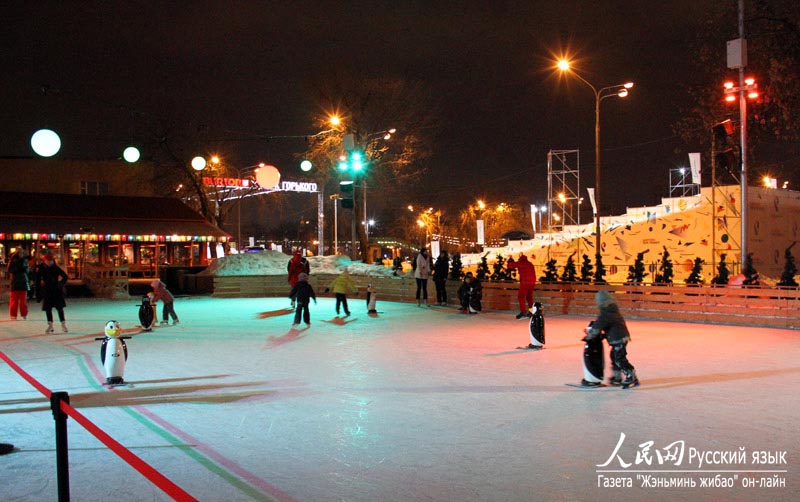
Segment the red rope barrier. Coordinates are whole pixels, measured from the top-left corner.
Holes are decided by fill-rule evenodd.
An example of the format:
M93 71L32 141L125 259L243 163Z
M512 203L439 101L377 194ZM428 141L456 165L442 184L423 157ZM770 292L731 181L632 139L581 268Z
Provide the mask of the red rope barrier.
M184 502L196 502L197 500L190 495L106 433L77 410L65 402L61 402L60 407L62 411L71 417L132 467L138 471L146 478L164 492L173 497L175 501Z
M15 363L4 353L0 350L0 359L2 359L13 369L41 393L49 400L51 396L52 392L47 388L40 383Z
M61 410L72 418L122 459L139 472L152 483L175 500L181 502L197 502L197 500L129 450L102 430L72 406L62 401L60 405ZM4 361L30 384L49 399L52 392L26 372L9 358L6 354L0 351L0 358Z

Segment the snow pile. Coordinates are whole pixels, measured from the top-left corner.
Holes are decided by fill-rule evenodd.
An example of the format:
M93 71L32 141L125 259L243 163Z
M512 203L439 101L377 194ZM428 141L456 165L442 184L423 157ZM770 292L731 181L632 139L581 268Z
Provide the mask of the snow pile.
M269 250L256 253L233 254L219 258L212 263L199 275L232 276L271 275L285 275L287 271L287 265L291 257L281 252ZM351 261L347 256L325 256L321 257L307 257L312 273L319 274L338 274L345 270L355 275L370 276L392 276L392 269L381 264L369 264Z

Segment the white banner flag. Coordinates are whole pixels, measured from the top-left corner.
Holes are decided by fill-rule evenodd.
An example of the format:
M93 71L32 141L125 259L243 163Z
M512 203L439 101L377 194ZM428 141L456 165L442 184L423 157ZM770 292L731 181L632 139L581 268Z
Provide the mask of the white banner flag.
M438 240L432 240L430 243L431 252L429 256L433 259L434 259L439 256L440 252L440 241Z
M530 206L531 213L532 227L535 234L537 232L536 221L536 214L538 210L536 205L532 204Z
M594 188L587 188L587 190L592 208L593 210L593 214L596 215L597 213L597 209L594 196Z
M477 244L481 245L485 245L484 238L484 221L482 220L477 220Z
M693 184L701 185L701 153L688 153L689 158L692 181Z

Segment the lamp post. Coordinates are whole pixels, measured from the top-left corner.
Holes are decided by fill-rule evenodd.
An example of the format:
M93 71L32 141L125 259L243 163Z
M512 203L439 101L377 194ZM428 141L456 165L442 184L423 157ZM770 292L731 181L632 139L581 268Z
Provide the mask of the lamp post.
M564 59L557 62L557 68L563 72L570 71L577 78L591 89L595 97L595 188L594 196L596 210L595 214L596 250L597 255L601 253L600 214L600 175L601 171L600 154L600 105L601 101L609 97L626 97L630 89L634 86L633 82L604 87L599 89L593 85L580 75L570 68L570 63Z

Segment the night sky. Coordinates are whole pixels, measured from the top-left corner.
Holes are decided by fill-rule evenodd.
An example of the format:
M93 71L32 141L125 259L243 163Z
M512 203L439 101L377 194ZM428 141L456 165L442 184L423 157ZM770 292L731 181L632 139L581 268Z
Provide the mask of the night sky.
M4 6L2 29L3 105L0 120L0 156L33 156L28 139L38 127L52 127L63 136L62 158L117 158L124 144L143 135L148 121L157 120L215 137L302 135L317 132L315 120L324 114L312 91L339 67L371 76L391 75L425 82L441 115L433 156L424 163L428 174L413 190L418 201L456 210L478 197L499 201L509 198L544 203L547 189L546 156L548 149L580 149L582 188L594 186L594 98L589 88L575 79L559 79L553 69L554 56L566 52L578 57L580 74L599 87L632 80L637 84L628 98L602 101L604 211L620 212L627 206L654 204L669 193L669 169L689 163L682 152L694 150L674 136L671 126L689 99L681 83L690 81L691 48L701 13L714 3L707 1L563 1L487 2L372 1L368 2L191 2L13 2ZM303 142L250 140L226 143L226 157L241 166L267 160L277 165L288 179L295 168L290 155L303 149ZM735 38L737 24L731 19L731 38Z

